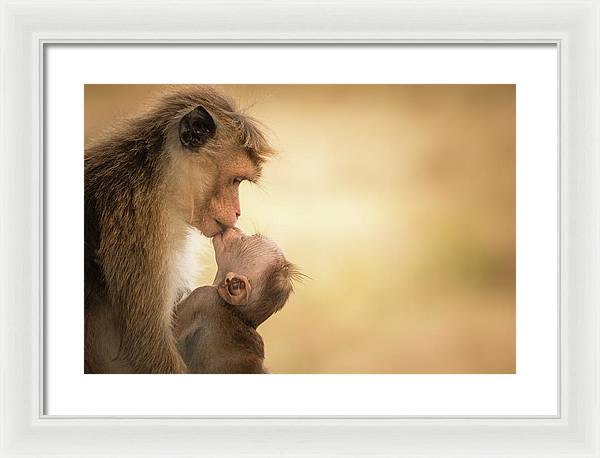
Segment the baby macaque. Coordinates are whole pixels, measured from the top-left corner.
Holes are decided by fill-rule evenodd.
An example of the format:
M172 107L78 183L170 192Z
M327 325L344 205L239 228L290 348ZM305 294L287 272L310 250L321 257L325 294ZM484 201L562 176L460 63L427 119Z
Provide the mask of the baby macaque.
M300 275L294 265L288 262L276 244L262 235L247 236L237 228L230 228L212 238L218 270L213 285L196 289L177 309L175 332L179 350L190 373L265 373L263 340L255 329L274 313L282 308L293 290L293 281Z

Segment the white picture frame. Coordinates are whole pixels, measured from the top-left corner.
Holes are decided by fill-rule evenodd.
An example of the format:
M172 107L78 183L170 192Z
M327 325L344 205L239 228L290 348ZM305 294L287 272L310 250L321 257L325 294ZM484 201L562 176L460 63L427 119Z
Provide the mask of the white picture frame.
M169 2L135 1L93 2L58 0L43 3L26 1L1 1L1 95L0 264L1 271L0 308L0 456L179 456L415 456L563 456L600 457L599 354L600 253L598 235L600 231L600 131L599 127L600 2L596 0L550 1L525 0L517 2L477 1L458 2L435 0L421 3L376 1L305 3L298 1ZM54 417L43 415L42 344L44 289L43 80L44 46L54 43L267 43L555 43L559 50L559 134L560 332L560 415L553 418L279 418Z

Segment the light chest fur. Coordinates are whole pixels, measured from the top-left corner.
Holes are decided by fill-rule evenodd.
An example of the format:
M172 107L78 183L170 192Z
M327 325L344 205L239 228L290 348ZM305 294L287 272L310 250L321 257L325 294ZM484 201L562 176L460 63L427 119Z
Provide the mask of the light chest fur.
M210 240L204 236L195 228L188 226L183 242L180 247L175 253L173 261L174 265L172 270L173 274L172 282L173 288L173 296L170 302L172 309L178 303L189 295L189 293L199 286L199 281L203 271L203 267L201 264L202 255L211 249L210 244Z

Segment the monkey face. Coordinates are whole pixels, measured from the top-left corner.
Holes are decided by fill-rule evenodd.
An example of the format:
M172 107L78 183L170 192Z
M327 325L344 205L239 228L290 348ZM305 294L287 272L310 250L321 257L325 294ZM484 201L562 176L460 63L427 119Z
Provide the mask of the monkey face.
M260 171L244 153L232 152L226 157L214 158L214 167L219 171L208 201L205 204L204 208L198 211L198 217L194 224L206 237L212 237L228 228L233 228L241 214L241 209L239 197L239 186L244 181L257 181Z
M251 284L258 285L260 279L267 271L278 266L286 263L285 257L276 244L269 239L259 234L249 236L245 234L239 228L229 228L212 238L218 270L216 280L220 283L225 280L230 271L247 277Z
M249 322L257 326L283 306L292 290L292 280L295 271L291 264L287 262L283 254L274 242L269 239L258 234L247 236L239 229L234 228L226 230L213 238L213 243L218 269L214 284L218 289L220 296L228 303L236 306Z
M212 115L204 106L199 106L182 117L179 123L179 141L188 162L183 166L189 170L185 173L191 175L190 186L192 190L190 216L189 223L197 228L207 237L212 237L235 225L241 213L239 197L239 186L242 181L256 181L260 173L260 168L256 161L252 161L247 148L241 142L238 124L225 116Z

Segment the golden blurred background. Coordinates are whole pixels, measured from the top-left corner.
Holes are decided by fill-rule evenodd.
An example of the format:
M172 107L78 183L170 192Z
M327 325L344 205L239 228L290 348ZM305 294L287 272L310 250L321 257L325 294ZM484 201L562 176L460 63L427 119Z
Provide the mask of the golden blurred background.
M271 141L281 153L267 165L260 185L243 184L241 191L242 213L239 226L247 232L261 231L279 244L290 260L299 265L310 278L298 286L287 306L258 328L265 341L266 365L274 373L515 373L515 85L225 85L221 88L238 100L239 105L266 125ZM85 85L85 141L119 117L133 114L161 87L149 85ZM211 284L215 270L212 252L203 256L210 267L200 281Z

